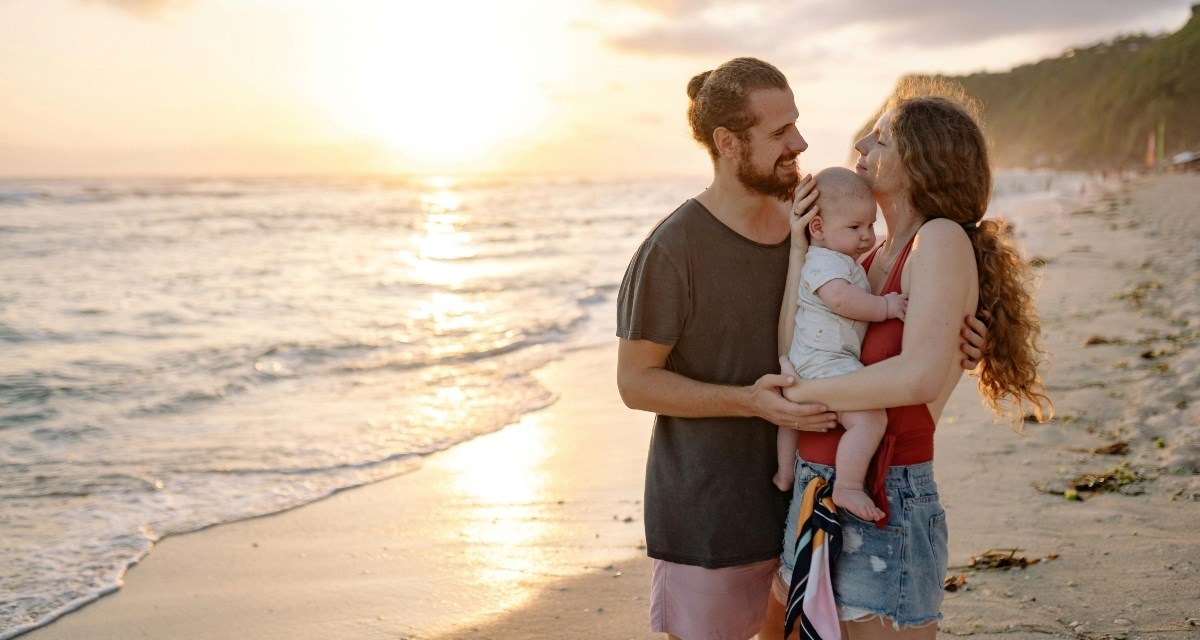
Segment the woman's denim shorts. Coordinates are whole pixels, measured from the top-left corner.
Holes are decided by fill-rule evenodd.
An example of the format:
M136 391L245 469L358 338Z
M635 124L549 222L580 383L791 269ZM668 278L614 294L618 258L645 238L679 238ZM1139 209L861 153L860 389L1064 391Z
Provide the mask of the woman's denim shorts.
M832 583L842 620L855 620L877 615L888 619L897 627L921 626L939 620L948 558L945 513L939 502L932 462L913 465L890 467L885 487L890 504L888 525L881 529L875 523L862 520L845 510L839 510L838 515L842 528L842 550L834 568ZM795 562L795 535L799 509L806 484L816 475L831 479L835 467L807 462L797 457L794 488L785 531L780 575L789 582Z

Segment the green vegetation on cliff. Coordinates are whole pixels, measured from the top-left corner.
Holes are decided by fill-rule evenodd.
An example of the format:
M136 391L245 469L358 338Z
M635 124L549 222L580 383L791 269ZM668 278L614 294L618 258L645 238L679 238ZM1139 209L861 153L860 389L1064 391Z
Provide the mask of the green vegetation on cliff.
M1163 128L1165 158L1184 150L1200 150L1200 17L1194 16L1180 31L1161 37L1141 35L1121 37L1110 42L1067 51L1060 57L1018 67L1004 73L981 73L943 78L957 83L982 103L984 125L993 143L993 163L998 167L1049 167L1059 169L1101 169L1145 164L1148 134Z

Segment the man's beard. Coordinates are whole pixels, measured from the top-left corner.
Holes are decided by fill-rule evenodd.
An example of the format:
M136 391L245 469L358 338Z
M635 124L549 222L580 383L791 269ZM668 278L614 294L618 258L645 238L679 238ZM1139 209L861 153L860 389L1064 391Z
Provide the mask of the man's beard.
M800 181L799 170L785 178L777 175L775 164L765 173L756 173L750 155L748 146L743 145L736 170L738 179L741 185L751 192L785 201L792 201L794 192ZM786 161L792 158L782 159Z

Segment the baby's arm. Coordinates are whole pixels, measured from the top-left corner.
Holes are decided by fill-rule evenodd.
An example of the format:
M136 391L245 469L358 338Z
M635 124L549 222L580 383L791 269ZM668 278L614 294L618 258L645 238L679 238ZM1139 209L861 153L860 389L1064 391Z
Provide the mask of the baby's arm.
M872 322L876 322L894 318L904 319L908 296L901 293L890 293L883 296L874 295L852 284L845 279L837 278L826 283L817 289L816 293L823 303L840 316L854 320Z

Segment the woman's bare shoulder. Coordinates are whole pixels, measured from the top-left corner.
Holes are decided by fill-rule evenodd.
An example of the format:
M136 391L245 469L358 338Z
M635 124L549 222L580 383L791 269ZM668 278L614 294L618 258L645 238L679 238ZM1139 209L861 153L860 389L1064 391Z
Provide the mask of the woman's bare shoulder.
M944 218L936 218L927 221L922 225L918 231L918 236L945 238L956 236L967 240L967 233L960 224Z
M913 248L914 255L932 258L954 259L964 254L973 257L970 238L960 224L944 218L939 218L927 221L919 230Z

